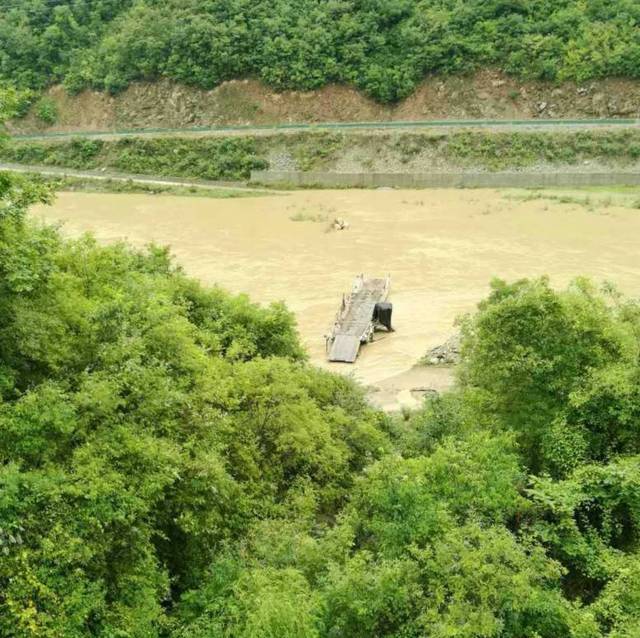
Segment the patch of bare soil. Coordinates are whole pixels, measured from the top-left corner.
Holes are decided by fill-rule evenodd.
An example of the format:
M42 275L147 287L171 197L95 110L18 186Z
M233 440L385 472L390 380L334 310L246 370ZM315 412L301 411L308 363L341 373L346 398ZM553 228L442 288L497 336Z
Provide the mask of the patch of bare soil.
M430 119L501 119L613 117L640 117L640 80L608 79L589 82L583 85L568 83L521 82L496 71L486 70L469 77L432 77L425 80L412 96L394 106L380 105L348 86L328 86L320 90L307 92L288 91L279 93L254 80L238 80L227 82L210 91L175 84L167 80L151 83L135 83L116 97L90 90L71 97L61 86L52 87L47 93L58 105L60 117L56 124L48 128L32 113L22 120L13 122L10 129L15 133L89 131L142 128L181 128L201 126L360 121L414 121Z

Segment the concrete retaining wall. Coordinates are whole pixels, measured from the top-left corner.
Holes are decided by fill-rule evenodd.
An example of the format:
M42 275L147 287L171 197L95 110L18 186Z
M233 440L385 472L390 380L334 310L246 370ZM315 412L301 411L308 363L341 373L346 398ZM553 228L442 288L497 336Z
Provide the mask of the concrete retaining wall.
M549 186L571 187L580 186L640 185L640 172L573 173L563 172L550 173L506 172L484 173L359 173L303 172L268 171L252 171L251 181L259 184L270 185L315 186L329 188L357 187L362 188L390 187L401 188L430 188L445 187L449 188L480 187L514 187L533 188Z

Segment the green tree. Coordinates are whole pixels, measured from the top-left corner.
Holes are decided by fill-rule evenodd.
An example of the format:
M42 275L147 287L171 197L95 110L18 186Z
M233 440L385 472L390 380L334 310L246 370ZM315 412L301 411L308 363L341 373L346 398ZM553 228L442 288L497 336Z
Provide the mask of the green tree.
M559 458L553 458L553 441L558 438L558 418L567 434L562 436L565 453L577 460L595 457L599 452L595 449L588 450L590 441L584 441L585 430L591 430L592 446L598 446L597 424L591 422L573 423L562 420L571 401L586 408L584 383L588 379L593 379L592 384L598 385L605 374L602 370L614 365L624 368L634 368L638 355L638 345L634 325L621 317L615 307L585 281L578 280L565 292L554 292L546 279L523 281L511 285L495 280L490 297L479 306L479 313L464 324L463 348L465 359L460 376L464 385L478 389L482 393L485 404L507 427L515 430L530 467L535 471L557 467ZM616 448L616 441L606 442Z
M167 605L200 580L228 543L242 542L258 520L283 514L304 483L313 495L310 519L332 516L347 496L357 472L389 447L382 420L365 402L362 391L348 381L306 366L291 314L279 304L266 308L191 281L172 263L166 250L152 247L141 253L121 244L103 248L87 237L74 241L63 240L55 229L35 224L26 217L26 208L35 201L46 201L49 193L25 180L0 174L0 554L0 634L16 638L39 636L156 636L168 625ZM243 575L246 606L237 609L250 634L265 618L262 596L278 600L277 578L292 597L280 614L299 608L305 595L288 574ZM293 618L290 632L306 633L308 626ZM272 633L286 621L273 619Z

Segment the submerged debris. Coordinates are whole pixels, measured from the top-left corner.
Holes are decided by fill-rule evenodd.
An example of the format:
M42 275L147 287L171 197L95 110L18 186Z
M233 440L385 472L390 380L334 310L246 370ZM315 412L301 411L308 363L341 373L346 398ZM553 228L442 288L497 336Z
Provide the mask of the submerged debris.
M349 222L342 218L337 217L339 218L335 218L332 224L334 230L338 231L345 230L349 229Z
M422 400L427 398L434 399L438 397L440 393L435 389L430 387L422 386L411 388L410 392L413 397L417 399Z

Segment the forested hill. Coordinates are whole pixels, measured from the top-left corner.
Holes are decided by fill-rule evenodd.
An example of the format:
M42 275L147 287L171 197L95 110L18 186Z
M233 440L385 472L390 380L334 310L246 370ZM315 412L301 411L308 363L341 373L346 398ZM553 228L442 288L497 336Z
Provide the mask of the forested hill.
M253 76L278 89L313 89L332 82L353 84L379 101L393 101L409 95L424 76L431 73L462 73L490 65L525 79L582 80L605 76L640 77L640 2L631 0L367 0L0 0L0 80L36 90L61 80L72 92L90 87L116 92L134 80L164 77L209 89L225 80Z

